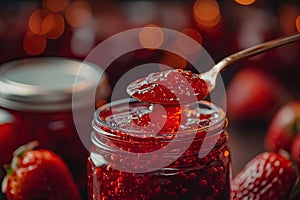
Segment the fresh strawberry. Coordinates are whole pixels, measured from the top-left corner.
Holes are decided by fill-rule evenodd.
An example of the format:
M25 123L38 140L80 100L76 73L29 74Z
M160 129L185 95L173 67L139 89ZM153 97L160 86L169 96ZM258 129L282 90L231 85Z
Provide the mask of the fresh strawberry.
M69 170L63 160L59 156L48 150L32 150L37 144L37 142L31 142L21 147L14 152L14 157L10 166L6 167L7 171L7 174L2 183L2 190L6 195L9 200L31 200L35 199L52 200L79 200L80 196Z
M296 162L297 162L299 168L300 166L300 134L298 135L297 136L294 141L291 149L291 155Z
M298 184L299 181L298 176L297 169L290 160L283 156L279 154L272 152L265 152L260 154L250 161L238 175L233 179L231 187L232 191L232 199L237 200L247 199L248 200L269 200L282 199L286 200L289 199L296 194L296 189L299 185Z
M257 121L268 120L278 105L281 105L282 99L284 99L286 95L284 93L281 85L279 81L265 71L258 68L250 67L239 70L235 75L232 80L229 84L227 88L227 98L228 106L227 111L229 118L235 121L245 122L250 121Z
M274 115L269 126L265 139L265 148L268 150L273 151L277 151L280 149L284 149L289 152L290 152L294 138L300 133L300 101L295 101L286 104L279 109Z

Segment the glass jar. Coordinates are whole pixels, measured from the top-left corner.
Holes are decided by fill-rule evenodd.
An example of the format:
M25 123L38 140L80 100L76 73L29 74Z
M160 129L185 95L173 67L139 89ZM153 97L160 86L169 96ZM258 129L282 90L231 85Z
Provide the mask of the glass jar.
M206 101L202 101L187 105L175 106L166 106L134 101L120 100L100 107L95 113L93 123L93 131L91 137L93 143L88 160L88 194L89 200L118 199L127 200L141 199L146 200L183 199L187 200L202 199L229 199L230 193L231 164L230 153L227 146L228 136L226 131L227 121L225 113L218 106Z
M0 66L0 163L1 165L10 163L13 151L21 145L33 140L39 140L39 148L45 148L51 150L61 156L68 165L78 185L81 189L86 187L86 161L88 153L77 132L73 118L72 108L82 110L82 125L86 127L85 131L91 131L90 122L91 119L85 119L85 111L87 106L85 98L87 94L93 92L92 88L95 80L92 77L104 75L102 69L98 66L88 63L84 63L80 61L63 58L41 58L22 59L6 63ZM105 76L103 76L98 86L97 100L102 100L109 95L109 87ZM78 70L84 67L85 73L78 76ZM77 102L72 102L72 95L77 95ZM88 125L83 125L87 122Z

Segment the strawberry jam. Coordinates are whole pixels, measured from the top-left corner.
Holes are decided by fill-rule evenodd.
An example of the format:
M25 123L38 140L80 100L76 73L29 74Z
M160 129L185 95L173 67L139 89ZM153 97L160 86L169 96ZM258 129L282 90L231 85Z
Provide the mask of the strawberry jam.
M174 69L161 72L157 72L149 74L148 76L137 80L132 83L127 87L127 91L129 95L133 97L142 101L163 104L168 104L187 103L194 102L198 100L201 100L207 96L209 92L209 89L206 82L197 75L189 71L184 71L180 69Z
M95 114L93 124L92 140L93 144L88 160L88 194L89 200L102 200L106 199L115 200L164 200L229 199L231 170L230 152L227 147L228 135L225 129L227 125L225 113L218 107L206 101L201 101L180 106L176 105L169 105L165 106L144 102L120 100L100 107Z

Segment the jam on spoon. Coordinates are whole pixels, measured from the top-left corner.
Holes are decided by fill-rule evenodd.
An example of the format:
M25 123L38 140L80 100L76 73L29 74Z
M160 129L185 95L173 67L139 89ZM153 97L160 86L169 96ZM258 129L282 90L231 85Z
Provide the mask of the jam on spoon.
M187 103L192 100L196 101L204 98L209 92L206 82L197 75L189 71L184 71L180 69L174 69L161 72L150 73L147 77L137 80L128 86L127 91L130 95L142 101L154 103L165 104L176 104L180 102L185 102Z
M178 69L152 73L146 77L139 79L132 83L127 88L127 93L131 96L141 101L153 103L165 104L190 103L205 98L215 87L217 75L227 66L241 59L250 57L262 53L266 51L295 41L300 40L300 34L296 34L294 35L275 39L243 50L233 54L223 59L215 65L209 71L199 74L195 74L189 71L185 71Z

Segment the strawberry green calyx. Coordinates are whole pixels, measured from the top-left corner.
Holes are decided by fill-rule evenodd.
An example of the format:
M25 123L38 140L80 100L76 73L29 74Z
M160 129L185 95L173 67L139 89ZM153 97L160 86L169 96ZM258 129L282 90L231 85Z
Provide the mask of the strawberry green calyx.
M15 150L13 154L13 158L10 164L6 165L4 165L4 168L6 172L6 175L3 180L2 183L1 187L2 193L5 193L6 191L9 177L11 176L14 170L18 168L18 165L20 158L23 155L27 152L32 150L38 146L39 146L39 142L37 141L32 141L26 144L21 146Z

